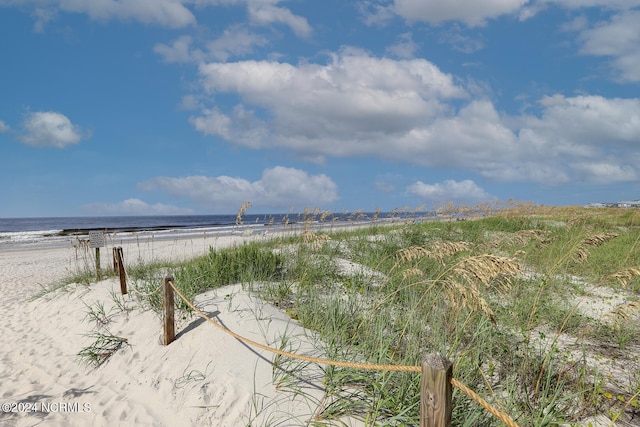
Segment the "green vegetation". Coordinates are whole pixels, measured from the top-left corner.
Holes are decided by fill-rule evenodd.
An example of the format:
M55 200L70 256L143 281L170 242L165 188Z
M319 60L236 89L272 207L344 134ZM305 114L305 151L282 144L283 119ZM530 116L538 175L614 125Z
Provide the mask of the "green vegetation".
M93 367L97 367L101 365L124 345L127 344L127 339L116 336L107 331L101 332L96 331L88 335L93 340L91 344L80 351L77 356L84 363Z
M307 328L317 332L319 349L327 359L416 366L427 353L438 352L454 361L454 376L495 406L509 414L520 426L540 426L574 422L602 412L614 420L638 410L640 398L639 351L640 329L640 213L636 210L608 209L550 208L514 204L495 210L488 216L455 221L451 217L367 227L324 234L309 229L297 236L274 239L211 252L205 256L182 263L140 266L130 271L141 302L159 312L161 303L157 286L168 271L174 275L176 284L189 299L207 290L236 283L282 309ZM315 419L319 426L346 415L363 419L367 425L403 426L419 424L419 375L411 373L370 371L322 366L327 396ZM460 426L498 426L502 423L460 391L454 388L453 424ZM297 392L295 373L301 362L277 357L284 371L274 372L274 383ZM621 296L623 301L598 314L589 314L585 301L604 295ZM605 371L616 360L634 368L627 378L613 378ZM88 316L108 324L108 316L95 307ZM479 212L478 206L465 211Z

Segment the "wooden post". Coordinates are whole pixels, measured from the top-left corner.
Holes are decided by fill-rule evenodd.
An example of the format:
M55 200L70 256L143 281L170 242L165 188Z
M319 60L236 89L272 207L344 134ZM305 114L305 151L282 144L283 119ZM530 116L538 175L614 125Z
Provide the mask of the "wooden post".
M123 295L127 294L126 274L124 266L123 252L122 247L117 247L119 248L115 248L116 252L116 256L118 267L119 278L120 280L121 294Z
M104 232L99 230L89 230L89 248L95 248L96 270L96 277L97 281L101 280L100 255L100 247L104 247Z
M164 330L163 341L164 345L168 345L173 341L175 337L174 314L174 292L170 284L174 282L173 276L168 275L164 278L163 295L163 316Z
M453 365L449 360L436 353L428 354L422 364L422 373L420 389L420 427L450 427L452 416L452 386L451 382Z
M113 260L113 268L115 273L117 273L119 271L117 255L117 248L115 247L114 246L112 250Z
M101 275L100 256L100 248L96 246L95 250L96 270L96 277L97 281L100 281L101 279Z

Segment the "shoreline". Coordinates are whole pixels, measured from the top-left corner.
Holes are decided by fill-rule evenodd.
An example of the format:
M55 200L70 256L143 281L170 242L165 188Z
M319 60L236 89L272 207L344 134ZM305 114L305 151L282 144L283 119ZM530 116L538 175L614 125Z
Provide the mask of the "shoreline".
M308 229L337 229L345 227L376 224L396 223L409 220L419 220L436 219L428 214L419 215L384 213L377 217L373 214L369 213L356 217L351 217L346 214L337 214L323 219L315 215L296 214L291 219L286 215L250 215L237 225L235 216L196 216L176 217L172 223L162 217L134 217L134 223L130 222L129 217L97 218L44 218L41 223L24 223L19 219L0 219L0 252L22 247L33 248L41 246L60 247L79 244L88 239L90 231L103 231L107 240L134 241L141 238L170 239L198 238L209 235L230 236L247 233L252 234L302 231ZM79 224L74 220L83 220Z

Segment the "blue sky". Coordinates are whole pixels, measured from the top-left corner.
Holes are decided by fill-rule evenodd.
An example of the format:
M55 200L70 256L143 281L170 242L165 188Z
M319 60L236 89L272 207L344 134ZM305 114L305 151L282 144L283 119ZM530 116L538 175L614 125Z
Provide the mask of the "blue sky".
M640 0L209 0L0 0L0 181L0 217L235 213L245 200L253 203L247 213L283 213L313 208L340 212L425 206L429 208L451 201L465 204L512 199L550 205L568 205L640 199Z

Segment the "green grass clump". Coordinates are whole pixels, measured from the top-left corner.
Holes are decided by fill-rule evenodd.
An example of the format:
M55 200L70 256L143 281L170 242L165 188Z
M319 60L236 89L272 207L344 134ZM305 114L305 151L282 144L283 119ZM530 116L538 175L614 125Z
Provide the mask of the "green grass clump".
M91 344L85 347L78 352L77 356L80 361L92 367L96 368L104 363L124 345L127 344L127 339L122 337L118 337L107 331L89 333L89 337L93 340Z
M185 262L175 268L174 275L177 286L183 291L186 297L191 300L198 294L209 290L235 283L248 283L278 280L282 277L282 258L268 249L261 247L254 242L240 246L216 251L211 249L208 255ZM188 307L182 303L180 307L186 310Z

